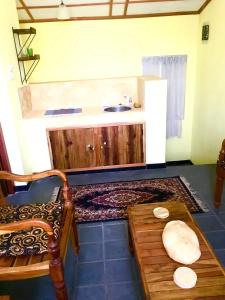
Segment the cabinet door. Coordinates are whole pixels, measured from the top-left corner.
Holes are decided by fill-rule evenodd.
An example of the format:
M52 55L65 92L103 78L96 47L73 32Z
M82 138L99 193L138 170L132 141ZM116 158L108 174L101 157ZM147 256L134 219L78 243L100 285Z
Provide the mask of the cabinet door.
M136 124L132 125L122 125L118 127L118 147L117 145L118 153L118 158L119 164L127 164L142 163L144 162L143 145L143 125L141 124Z
M134 125L124 125L94 128L95 143L96 147L95 149L96 153L96 166L100 166L121 165L127 164L142 163L144 162L143 145L143 124L136 124Z
M51 149L52 155L52 159L54 168L64 169L81 168L86 168L94 166L95 160L94 142L93 129L91 128L74 128L76 129L54 130L49 131L49 138Z
M52 157L52 160L54 168L64 169L87 168L106 166L121 165L140 163L144 163L143 146L143 124L136 124L134 125L125 125L89 128L79 128L67 129L51 130L48 132Z
M127 164L140 163L144 162L143 147L143 125L141 124L136 124L134 125L129 125L119 126L118 140L119 146L118 145L119 159L119 163L122 164Z

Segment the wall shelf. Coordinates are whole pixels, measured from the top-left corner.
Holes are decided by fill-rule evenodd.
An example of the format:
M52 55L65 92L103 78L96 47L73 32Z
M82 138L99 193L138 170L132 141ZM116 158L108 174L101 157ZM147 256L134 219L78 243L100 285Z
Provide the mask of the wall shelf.
M34 55L32 56L24 56L18 57L18 60L21 61L38 60L40 59L40 55Z
M40 55L36 54L31 56L29 56L25 53L27 48L29 48L36 34L36 29L32 27L31 27L27 29L16 29L12 28L14 40L16 51L19 68L21 80L22 84L27 82L37 65L40 59ZM27 36L23 39L22 40L21 35Z

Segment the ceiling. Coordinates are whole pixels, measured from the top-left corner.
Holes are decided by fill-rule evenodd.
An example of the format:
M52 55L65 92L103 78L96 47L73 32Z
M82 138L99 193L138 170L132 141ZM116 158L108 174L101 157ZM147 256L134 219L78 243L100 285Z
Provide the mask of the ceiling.
M70 21L83 20L93 20L114 19L137 18L143 17L176 15L199 14L208 4L211 0L63 0L64 4L68 7L70 16ZM50 22L61 21L57 19L57 9L62 0L15 0L17 5L17 9L20 23L45 22Z

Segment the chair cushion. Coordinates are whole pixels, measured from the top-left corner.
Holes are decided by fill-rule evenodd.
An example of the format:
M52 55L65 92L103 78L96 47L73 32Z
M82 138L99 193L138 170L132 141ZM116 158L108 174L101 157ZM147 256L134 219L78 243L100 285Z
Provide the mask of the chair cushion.
M14 222L20 220L24 220L36 218L40 218L45 220L49 222L53 227L54 233L56 240L59 236L60 232L60 224L62 219L63 203L58 200L42 204L14 205L0 206L0 223L4 224ZM7 234L0 235L0 256L4 255L8 256L29 255L39 254L47 252L47 248L48 234L42 228L32 227L31 229L18 231Z

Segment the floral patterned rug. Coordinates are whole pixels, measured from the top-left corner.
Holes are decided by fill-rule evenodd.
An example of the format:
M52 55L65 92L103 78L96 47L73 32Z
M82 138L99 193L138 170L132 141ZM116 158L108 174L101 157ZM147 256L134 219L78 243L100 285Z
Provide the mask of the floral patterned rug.
M72 186L72 193L75 206L75 215L77 222L99 221L108 220L123 219L127 218L127 206L135 204L159 202L174 200L185 202L191 213L202 212L208 211L207 209L191 190L189 185L185 179L178 176L175 177L163 178L158 178L141 180L106 183L75 186ZM59 192L59 196L61 197L61 192Z

